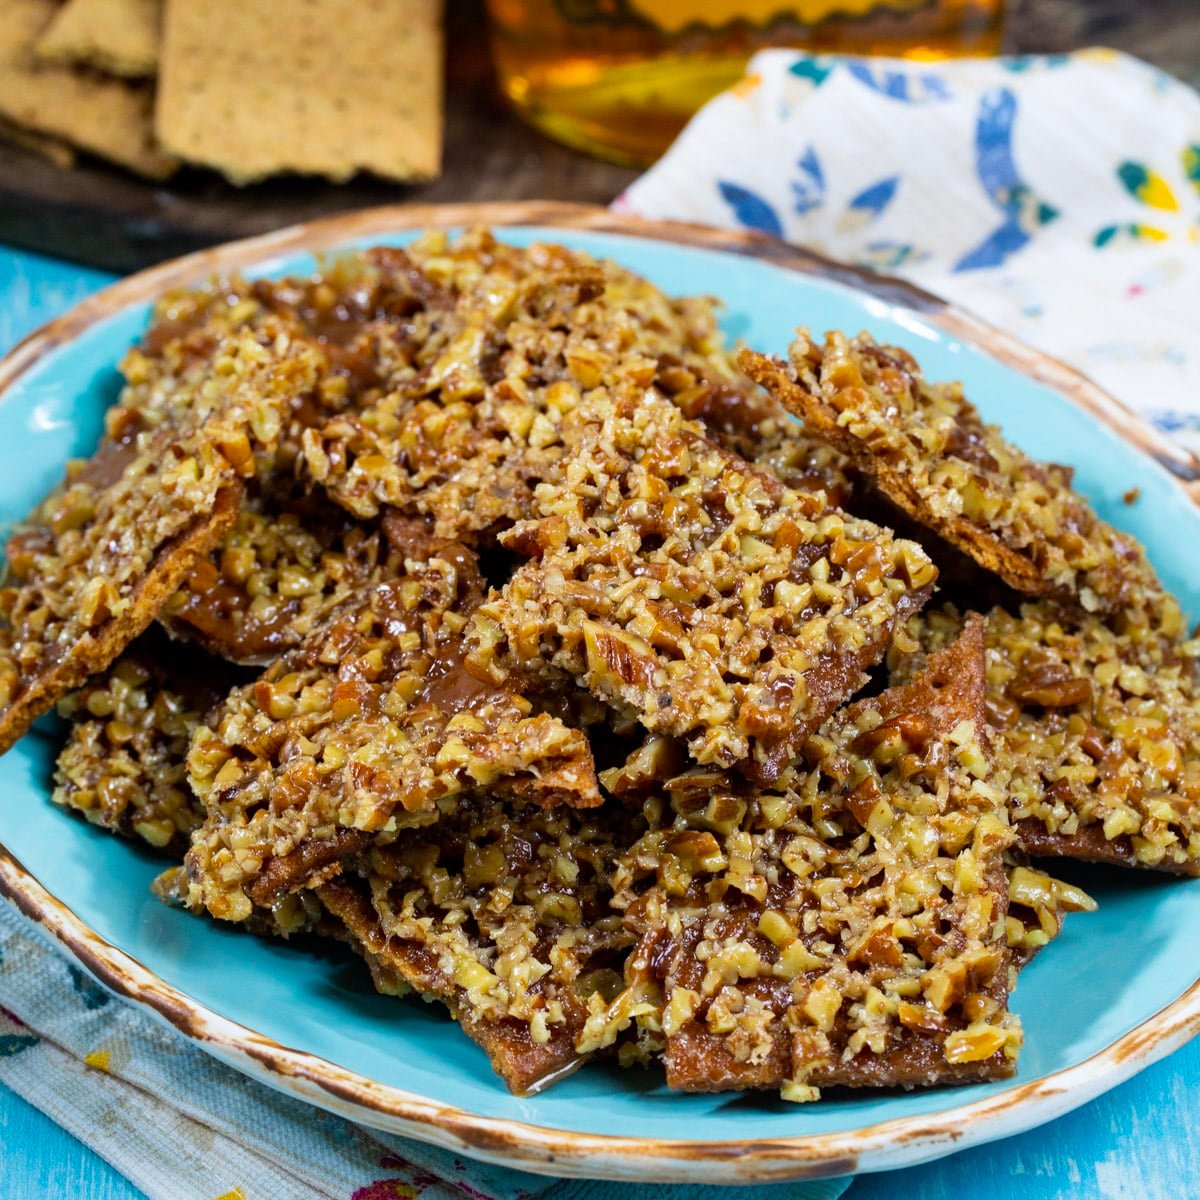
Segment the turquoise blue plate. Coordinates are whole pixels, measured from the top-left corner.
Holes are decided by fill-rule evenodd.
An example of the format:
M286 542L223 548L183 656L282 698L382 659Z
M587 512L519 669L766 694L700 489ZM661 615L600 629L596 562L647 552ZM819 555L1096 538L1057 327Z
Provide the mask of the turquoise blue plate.
M341 952L260 940L164 907L148 893L161 861L54 808L47 800L59 732L49 720L0 760L0 886L95 974L254 1076L364 1122L501 1162L563 1174L734 1182L900 1166L1029 1127L1094 1096L1184 1041L1200 1024L1199 882L1097 870L1077 872L1100 905L1098 913L1072 917L1058 941L1023 973L1013 1002L1027 1033L1018 1076L1012 1081L955 1089L834 1095L816 1104L796 1107L764 1096L670 1094L658 1074L593 1065L533 1098L513 1098L493 1074L484 1055L434 1006L377 997L359 965ZM1129 439L1168 459L1167 448L1077 377L927 297L749 239L728 252L729 236L637 224L585 210L550 209L558 228L506 227L501 236L518 244L548 238L622 262L672 293L708 293L724 301L726 334L765 351L783 351L796 324L870 332L911 349L931 377L961 378L983 413L1032 454L1076 466L1078 484L1105 518L1137 535L1192 619L1200 618L1200 513L1176 480ZM397 209L354 215L170 264L104 292L21 348L0 369L0 526L18 519L59 479L65 458L90 452L120 383L115 365L146 325L150 299L164 287L236 266L255 276L310 271L313 248L409 241L414 224L510 219L510 209L412 211ZM1073 399L1037 381L1031 370L1071 391Z

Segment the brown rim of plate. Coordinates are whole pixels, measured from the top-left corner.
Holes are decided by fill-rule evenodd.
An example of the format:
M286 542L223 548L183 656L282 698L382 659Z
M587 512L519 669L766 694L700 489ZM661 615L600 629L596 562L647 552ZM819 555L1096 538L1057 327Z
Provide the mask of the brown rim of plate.
M475 1114L379 1083L303 1051L287 1047L208 1010L102 939L0 845L0 892L113 992L135 1001L230 1065L341 1116L487 1160L550 1175L666 1182L758 1183L826 1177L910 1165L937 1157L957 1143L976 1144L1013 1134L1068 1112L1200 1035L1200 980L1152 1017L1084 1061L990 1097L935 1114L898 1118L857 1130L797 1137L708 1142L585 1134ZM745 255L806 275L839 282L881 300L914 310L933 325L1061 393L1167 469L1194 500L1200 504L1200 463L1076 370L905 281L872 274L762 235L674 222L648 221L589 206L542 201L428 206L389 206L341 214L194 253L119 280L26 337L0 363L0 403L8 386L49 353L130 304L151 301L164 291L258 265L286 252L326 250L346 241L408 229L473 225L545 227L632 236Z

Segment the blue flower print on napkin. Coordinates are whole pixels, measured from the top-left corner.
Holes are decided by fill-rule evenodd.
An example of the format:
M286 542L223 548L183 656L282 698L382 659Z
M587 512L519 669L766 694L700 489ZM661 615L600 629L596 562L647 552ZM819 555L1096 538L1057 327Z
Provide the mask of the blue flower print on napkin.
M848 203L837 225L838 233L843 236L856 234L879 220L893 202L901 185L901 176L891 175L880 179L861 189ZM878 237L866 243L854 261L859 265L876 270L890 271L929 259L930 252L908 241Z
M94 1011L108 1005L111 997L105 990L82 971L72 965L68 964L67 968L70 976L73 989L87 1011Z
M904 267L924 262L931 258L931 252L908 242L889 240L881 240L867 243L862 252L855 260L857 265L878 271L895 271Z
M862 189L848 202L847 209L839 223L839 232L850 232L863 228L878 219L894 199L900 184L900 175L893 175L882 178Z
M953 94L942 75L927 70L909 71L891 69L870 65L864 60L846 60L845 69L857 81L886 98L908 104L920 104L950 100Z
M997 60L999 66L1003 69L1015 74L1022 74L1034 71L1051 70L1063 67L1070 63L1072 55L1061 53L1044 55L1016 55L1001 58Z
M1006 220L955 264L953 271L960 272L999 266L1029 242L1033 231L1058 217L1058 211L1048 204L1038 201L1019 174L1013 155L1013 133L1018 109L1016 95L1010 88L998 88L981 96L975 136L976 171L983 190Z
M772 205L754 192L740 185L724 180L718 180L718 188L722 199L731 207L736 218L742 226L780 237L783 233L783 227L778 215Z
M792 182L795 212L802 216L822 206L825 198L826 184L822 165L814 147L810 145L797 162L798 175Z
M1175 434L1187 430L1200 430L1200 414L1192 412L1183 412L1172 410L1168 410L1152 416L1153 424L1166 434Z

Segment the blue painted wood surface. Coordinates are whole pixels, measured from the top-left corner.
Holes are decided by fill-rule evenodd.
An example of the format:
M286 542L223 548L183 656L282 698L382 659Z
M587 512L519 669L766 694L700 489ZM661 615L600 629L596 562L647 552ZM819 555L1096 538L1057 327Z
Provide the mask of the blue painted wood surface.
M921 1167L859 1178L846 1193L848 1200L892 1200L896 1197L919 1197L923 1200L1169 1200L1200 1194L1200 1047L1198 1041L1107 1095L1048 1126ZM14 1200L144 1200L141 1193L86 1147L0 1084L0 1199ZM5 350L24 334L108 281L110 276L38 256L0 249L0 351Z
M1086 1200L1190 1200L1200 1194L1200 1041L1195 1041L1123 1085L1050 1124L1010 1139L969 1150L925 1166L859 1178L848 1191L843 1200Z
M6 1200L145 1200L144 1194L134 1187L95 1153L0 1083L0 1195Z

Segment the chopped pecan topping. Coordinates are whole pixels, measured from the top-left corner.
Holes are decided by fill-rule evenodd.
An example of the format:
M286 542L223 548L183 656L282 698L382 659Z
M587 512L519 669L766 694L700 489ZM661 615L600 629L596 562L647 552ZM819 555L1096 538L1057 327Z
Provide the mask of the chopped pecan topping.
M224 696L237 680L235 671L223 664L192 657L163 645L166 639L148 631L107 670L59 703L59 712L71 721L71 732L56 764L53 801L82 813L90 822L112 831L141 838L154 847L182 855L191 832L203 821L204 813L186 780L186 756L190 737L208 709Z
M434 314L447 304L442 290L402 249L378 248L337 261L313 277L250 281L236 277L217 278L205 287L169 293L157 303L152 323L143 338L121 363L127 384L123 404L141 412L171 409L181 393L212 372L214 359L223 340L233 334L271 332L310 345L319 367L305 387L294 389L288 398L275 465L289 471L299 457L302 432L348 409L370 405L394 376L407 370L416 347L430 338Z
M1008 696L1024 704L1058 708L1067 708L1086 703L1091 699L1092 689L1090 681L1075 674L1067 663L1051 661L1026 665L1008 687Z
M446 291L450 306L429 338L415 350L409 369L392 376L390 390L375 402L335 418L304 437L307 471L354 515L369 519L385 505L432 517L442 536L468 537L534 514L532 490L563 454L561 423L584 395L639 396L649 389L687 405L715 392L745 394L754 390L722 351L711 304L701 300L675 301L622 267L556 246L540 245L522 251L496 242L488 233L476 230L453 244L443 235L429 235L408 249L413 261Z
M1066 915L1073 912L1090 912L1096 909L1096 902L1080 888L1024 865L1011 866L1008 877L1008 910L1005 923L1007 943L1019 966L1023 966L1060 933Z
M266 326L256 334L242 333L221 341L210 371L177 392L171 407L138 408L125 399L108 414L108 427L123 439L110 435L91 462L70 470L65 485L38 508L19 537L8 586L0 590L0 750L6 749L35 718L90 675L106 667L152 621L165 600L235 521L245 476L255 473L255 453L270 454L276 446L287 396L310 383L316 364L307 349Z
M517 1093L530 1093L579 1066L588 1054L577 1047L594 998L611 1000L621 988L619 965L633 939L612 907L608 871L615 852L634 838L639 818L615 805L591 811L505 807L475 797L429 830L410 832L404 840L376 848L347 863L342 876L318 889L322 902L345 923L363 953L394 980L447 1004L465 1029L485 1049L498 1073Z
M884 654L893 625L922 604L937 572L918 546L828 506L822 493L796 493L705 439L698 427L667 401L644 397L625 406L595 402L579 410L566 431L570 451L557 474L537 489L540 523L518 527L500 539L517 548L536 544L541 552L480 608L472 623L473 660L481 671L501 678L507 669L571 677L654 732L685 739L698 762L739 765L761 780L776 779L803 739L864 681L866 669Z
M165 604L158 618L172 633L198 642L211 652L238 664L264 665L298 645L356 591L394 571L378 532L348 520L342 511L318 497L298 496L275 474L244 501L233 526L205 560L198 562L183 586Z
M910 354L863 337L798 338L789 364L724 349L712 300L670 297L626 269L556 245L509 246L476 229L349 256L301 279L225 279L162 299L144 339L122 362L125 384L96 453L10 537L0 605L0 750L56 699L71 728L56 769L54 800L183 860L155 885L161 898L265 934L335 937L361 953L380 991L442 1001L515 1093L533 1092L608 1049L624 1064L662 1060L676 1089L775 1088L798 1102L834 1085L912 1087L1010 1076L1022 1033L1007 1004L1018 970L1093 902L1081 889L1029 866L1030 855L1072 855L1200 875L1200 647L1133 540L1102 522L1073 488L1070 468L1034 462L983 422L957 385L928 383ZM961 616L946 595L1016 608L1004 581L1038 598L1020 610ZM889 689L862 691L888 652ZM941 567L942 603L923 613Z
M470 555L451 545L424 561L407 560L401 574L356 596L299 648L277 660L257 682L234 690L208 723L196 730L188 760L191 784L205 806L208 818L194 837L187 861L192 887L190 902L223 919L238 920L337 869L346 854L452 811L458 797L478 790L548 804L594 805L601 802L586 738L511 689L462 676L461 633L480 587Z
M1104 619L1049 600L1022 605L1019 617L997 608L988 614L986 624L988 704L997 735L996 770L1008 796L1009 814L1028 853L1109 861L1192 875L1200 874L1200 641L1172 639L1136 623L1119 631ZM933 609L914 620L912 632L926 651L946 645L964 621L955 608ZM897 679L910 674L922 661L919 653L905 662L896 659Z
M686 775L666 783L657 804L645 806L650 828L616 865L616 899L639 942L626 964L626 990L612 1000L593 999L583 1047L607 1045L632 1024L643 1054L663 1050L670 1086L694 1090L778 1086L787 1099L814 1099L819 1085L909 1086L1011 1075L1021 1031L1007 1011L1009 953L1005 921L1008 899L1003 854L1013 839L994 788L984 732L982 628L978 619L914 681L842 711L805 747L805 759L768 791L727 780L741 798L739 819L716 833L709 814L688 800L695 792ZM909 748L896 754L895 736Z
M803 331L791 346L789 364L744 350L738 359L744 369L805 421L807 428L849 456L889 500L1023 592L1074 601L1087 611L1126 616L1133 612L1152 624L1178 627L1178 606L1165 592L1136 540L1100 520L1084 497L1073 489L1070 468L1034 461L984 421L956 383L929 383L905 349L877 344L866 333L852 339L831 332L820 345Z

